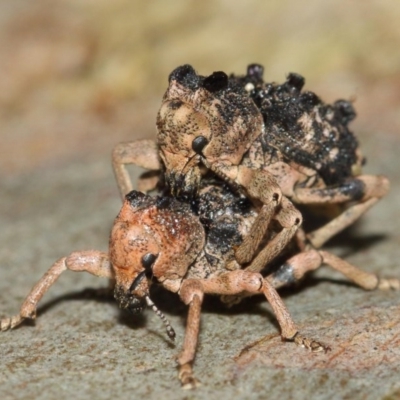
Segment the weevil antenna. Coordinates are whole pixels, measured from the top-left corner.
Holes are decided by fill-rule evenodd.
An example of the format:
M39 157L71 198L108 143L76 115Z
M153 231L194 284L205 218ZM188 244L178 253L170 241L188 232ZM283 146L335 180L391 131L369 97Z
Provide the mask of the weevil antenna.
M145 296L145 299L148 306L152 308L152 309L156 314L163 322L166 327L167 333L169 337L171 340L175 340L176 334L170 323L165 316L157 307L152 301L149 296Z

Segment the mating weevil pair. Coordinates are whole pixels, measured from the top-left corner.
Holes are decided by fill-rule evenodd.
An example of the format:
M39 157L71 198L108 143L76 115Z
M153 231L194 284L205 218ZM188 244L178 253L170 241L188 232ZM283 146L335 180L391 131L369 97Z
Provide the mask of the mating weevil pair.
M197 75L191 66L185 65L173 71L157 118L158 136L157 143L147 140L121 144L114 149L113 164L124 203L112 229L109 253L93 251L73 253L55 263L29 294L17 316L0 320L2 330L14 327L26 318L34 318L38 301L64 270L86 271L115 281L115 296L121 307L137 312L149 305L164 319L170 338L174 337L174 330L149 297L149 286L155 281L168 290L177 293L189 309L183 349L178 358L180 380L184 387L195 387L197 382L192 370L199 330L201 305L204 294L222 295L225 302L232 303L247 295L264 294L271 305L281 328L282 337L317 351L324 350L324 345L300 335L275 288L292 283L324 263L339 271L364 289L400 288L398 279L379 279L373 274L362 271L327 252L318 249L331 237L352 223L388 192L388 181L383 176L367 176L359 174L363 160L358 150L357 142L347 125L355 115L350 102L340 101L331 106L323 103L312 92L302 92L303 78L292 73L282 85L264 83L262 76L262 66L250 65L245 76L228 76L220 71L206 77ZM292 203L313 206L317 204L345 204L347 209L321 228L305 235L301 229L302 215ZM139 188L146 191L156 188L159 176L165 183L165 193L156 199L133 190L125 165L130 163L155 171L139 181ZM272 262L287 252L287 261L271 269Z

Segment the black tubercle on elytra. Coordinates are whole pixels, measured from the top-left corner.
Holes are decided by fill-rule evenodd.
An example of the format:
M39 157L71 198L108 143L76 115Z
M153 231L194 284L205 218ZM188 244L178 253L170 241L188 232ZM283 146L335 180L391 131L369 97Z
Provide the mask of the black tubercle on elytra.
M199 86L200 81L200 77L196 73L193 67L189 64L185 64L185 65L177 67L169 76L169 82L176 81L184 86L190 88L188 89L196 90Z
M297 92L300 93L305 83L305 78L299 74L295 73L289 73L286 80L285 85L291 89L291 91Z
M218 72L214 72L209 76L205 78L204 79L202 85L204 88L210 92L215 92L224 89L228 86L228 78L227 74L222 71L216 71Z
M356 117L356 112L351 102L344 100L337 100L334 104L335 111L336 111L341 119L342 123L346 125Z
M133 208L136 208L144 205L144 204L147 200L150 197L143 193L135 190L130 191L125 197L126 200L129 201L129 202Z
M300 100L299 104L302 109L306 111L311 111L311 109L320 104L321 104L321 100L320 99L315 93L311 92L305 92L300 95L299 101Z
M172 204L174 201L175 200L171 197L165 196L158 196L156 199L156 205L157 209L161 210L162 209L167 209L171 208Z
M247 68L247 77L256 79L257 80L262 80L263 78L264 68L262 65L258 64L249 64Z

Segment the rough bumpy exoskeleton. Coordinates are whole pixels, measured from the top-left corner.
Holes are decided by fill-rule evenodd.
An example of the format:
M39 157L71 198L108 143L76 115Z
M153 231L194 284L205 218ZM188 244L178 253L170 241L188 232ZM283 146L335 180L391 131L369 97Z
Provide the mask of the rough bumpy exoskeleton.
M226 184L216 180L202 180L197 198L190 206L169 197L153 197L134 191L128 194L112 229L109 246L109 253L94 251L75 252L57 261L33 288L22 305L18 315L0 320L1 331L13 328L26 319L34 319L39 301L64 270L86 271L96 276L108 278L115 283L114 296L121 307L135 313L140 312L147 306L151 307L165 323L169 337L175 339L175 331L150 298L150 286L155 283L172 292L177 293L189 309L183 349L178 358L180 381L185 388L195 387L197 383L192 370L199 333L201 306L205 294L221 295L223 301L231 304L244 297L261 293L267 298L277 318L284 339L306 347L313 351L328 350L323 345L300 335L289 313L275 289L296 282L308 272L316 269L326 263L363 288L368 290L377 289L400 288L400 282L396 279L379 279L376 275L362 271L327 252L313 249L300 251L293 242L280 257L285 261L271 266L262 274L243 269L236 261L234 247L240 245L251 229L257 216L257 212L248 199L233 192ZM270 226L265 241L271 241L278 231Z
M94 251L75 252L57 261L33 288L22 305L18 315L0 320L1 331L16 327L25 319L34 319L39 301L64 270L86 271L96 276L108 278L115 282L114 296L121 307L136 313L142 311L146 305L152 308L162 319L166 325L169 337L173 340L176 334L167 320L150 298L150 287L154 282L179 295L183 302L189 306L189 311L183 349L178 358L179 377L184 387L189 388L196 386L197 382L193 375L192 368L199 332L201 306L204 294L211 294L227 296L263 294L269 302L278 320L283 338L316 351L326 350L324 346L299 334L289 313L272 284L259 273L243 270L235 260L232 244L240 243L257 215L247 202L222 186L206 187L194 206L201 216L196 216L188 205L168 197L151 197L136 191L129 193L115 222L110 236L109 253Z
M236 262L234 248L240 245L249 233L257 215L256 209L247 198L234 192L227 184L218 180L206 178L202 180L198 197L192 204L192 210L199 218L206 231L206 240L204 251L208 262L211 266L217 259L221 263L219 268L232 269L244 268ZM367 290L382 289L400 289L399 279L393 278L379 278L374 274L363 271L326 251L314 249L303 249L301 245L297 240L293 239L285 249L281 252L277 261L268 265L263 271L263 275L277 288L294 283L301 279L306 273L314 270L325 264L341 273L354 283L362 288ZM273 240L279 231L279 227L275 224L270 224L267 233L257 252L261 251L269 241ZM232 303L232 298L223 297L228 303ZM216 253L216 257L211 256Z
M319 229L308 234L307 238L315 248L319 248L335 234L351 224L388 192L389 182L384 176L361 175L362 158L357 141L347 125L356 115L350 102L340 100L332 105L324 104L313 92L301 92L305 80L297 74L290 74L282 85L264 83L262 76L262 67L255 64L249 66L246 76L228 76L220 71L206 77L197 74L191 66L185 65L174 70L169 77L169 86L164 96L157 120L158 134L157 143L148 140L120 144L114 151L113 163L121 194L126 194L132 187L124 164L133 163L151 170L164 170L166 183L171 189L172 194L184 198L195 196L205 169L211 170L235 189L245 194L260 210L248 237L236 249L236 259L241 264L250 263L249 269L259 271L282 251L296 232L302 221L301 215L291 202L313 206L320 204L343 204L347 206L344 211ZM255 254L271 220L277 220L282 229L254 259ZM153 188L156 181L153 177L141 181L141 190Z

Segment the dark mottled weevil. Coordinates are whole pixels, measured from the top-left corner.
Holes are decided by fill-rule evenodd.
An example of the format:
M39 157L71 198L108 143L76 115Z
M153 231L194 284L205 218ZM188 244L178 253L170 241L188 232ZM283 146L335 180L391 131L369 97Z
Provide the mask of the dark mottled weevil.
M166 183L174 196L187 198L195 195L205 170L210 170L253 201L259 212L249 235L236 250L236 260L241 264L250 263L247 268L253 271L260 271L282 251L296 233L302 222L302 215L292 204L305 204L312 208L322 204L338 204L343 206L343 211L317 230L308 233L304 245L319 248L334 235L350 225L385 195L389 188L389 181L381 175L361 175L361 167L364 161L355 137L347 125L356 116L352 104L344 100L336 101L333 105L325 104L313 92L303 92L304 78L292 72L283 84L266 83L263 79L263 67L257 64L251 64L245 76L228 76L221 70L206 77L197 74L190 65L179 66L169 75L169 86L164 96L157 120L158 135L157 142L146 140L119 144L114 150L113 164L121 195L125 194L133 188L124 164L132 163L153 171L163 170ZM272 219L280 224L282 230L255 256L258 248ZM148 190L155 186L155 176L140 182L140 189Z

